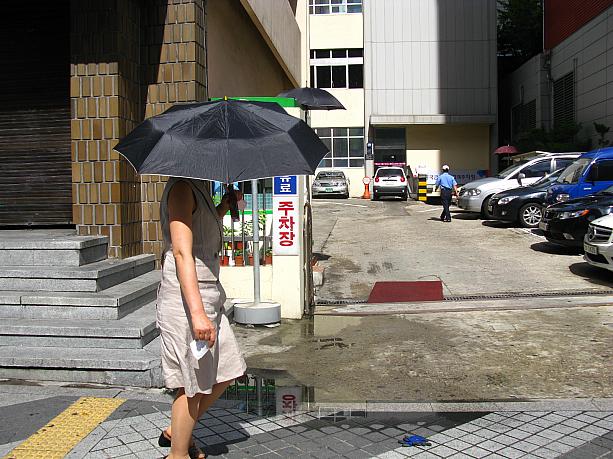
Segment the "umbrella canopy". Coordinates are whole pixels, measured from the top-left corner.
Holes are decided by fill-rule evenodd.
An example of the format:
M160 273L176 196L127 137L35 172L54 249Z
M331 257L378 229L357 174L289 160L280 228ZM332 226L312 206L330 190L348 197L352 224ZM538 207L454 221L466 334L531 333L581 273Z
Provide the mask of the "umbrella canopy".
M345 108L340 101L327 91L317 88L303 87L305 88L297 88L286 91L279 94L278 97L284 97L293 98L301 105L307 109L312 110L328 110L345 109Z
M217 100L219 101L176 105L163 113L146 120L120 141L115 148L131 163L138 173L221 181L225 183L285 175L306 175L313 174L317 166L328 150L315 133L305 122L288 114L277 103L233 100Z
M519 151L516 147L508 145L504 145L506 146L501 146L494 150L494 154L500 154L498 155L507 154L515 154L519 153Z

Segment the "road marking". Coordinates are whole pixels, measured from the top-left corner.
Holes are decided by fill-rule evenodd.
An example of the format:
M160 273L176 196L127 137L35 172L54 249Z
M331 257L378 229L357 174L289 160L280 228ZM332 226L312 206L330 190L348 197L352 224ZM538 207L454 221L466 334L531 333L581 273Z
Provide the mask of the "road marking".
M344 203L340 203L328 201L320 201L320 203L325 204L333 204L345 206L356 207L364 208L368 208L368 206L364 205L352 204Z
M440 211L440 208L435 208L437 209L431 209L416 211L418 213L424 213L429 212Z
M120 406L126 400L113 398L82 397L75 402L9 453L3 459L32 459L36 458L57 459L64 458L72 449Z

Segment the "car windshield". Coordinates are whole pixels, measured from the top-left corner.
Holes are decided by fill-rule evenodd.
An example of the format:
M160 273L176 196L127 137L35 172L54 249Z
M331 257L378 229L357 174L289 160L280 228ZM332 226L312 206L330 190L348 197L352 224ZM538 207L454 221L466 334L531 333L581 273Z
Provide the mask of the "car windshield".
M345 177L343 173L339 172L322 172L317 175L316 180L329 179L345 179Z
M555 182L558 179L561 174L565 169L560 169L555 171L550 174L543 177L533 184L534 187L542 185Z
M377 177L395 177L402 176L403 174L401 169L379 169L376 174Z
M498 173L495 177L498 178L503 179L510 176L516 172L525 165L528 161L529 160L522 160L508 167L502 171Z
M590 164L591 159L587 158L581 158L576 161L567 167L560 176L557 181L557 183L566 184L573 184L577 183L584 172Z

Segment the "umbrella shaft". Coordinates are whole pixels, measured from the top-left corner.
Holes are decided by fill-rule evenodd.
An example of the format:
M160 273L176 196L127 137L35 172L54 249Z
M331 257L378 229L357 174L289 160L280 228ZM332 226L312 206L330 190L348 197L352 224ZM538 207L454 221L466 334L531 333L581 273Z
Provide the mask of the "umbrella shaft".
M259 241L259 214L258 191L258 180L251 180L252 196L252 212L253 234L253 265L254 287L254 303L259 303L261 299L260 288L260 264Z

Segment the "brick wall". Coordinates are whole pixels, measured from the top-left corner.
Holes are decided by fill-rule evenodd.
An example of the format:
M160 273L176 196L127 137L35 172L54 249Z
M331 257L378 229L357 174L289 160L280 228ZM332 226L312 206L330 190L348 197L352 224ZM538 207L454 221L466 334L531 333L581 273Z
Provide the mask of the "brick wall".
M204 63L204 23L203 0L150 0L145 3L137 0L73 0L71 4L71 74L73 219L81 235L106 235L110 237L109 256L123 258L145 252L160 255L162 246L159 222L159 204L165 181L159 177L139 177L127 161L112 149L116 143L146 117L161 113L174 103L206 99Z

